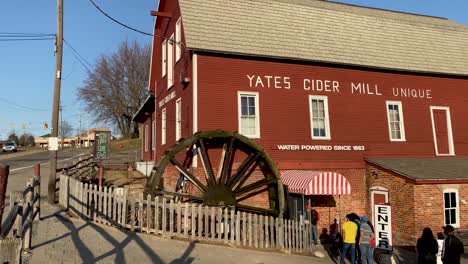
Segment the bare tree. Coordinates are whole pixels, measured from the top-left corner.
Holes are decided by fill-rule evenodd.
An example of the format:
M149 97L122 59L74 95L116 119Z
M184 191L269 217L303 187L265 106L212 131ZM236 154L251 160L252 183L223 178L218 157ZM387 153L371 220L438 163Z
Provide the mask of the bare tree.
M58 131L59 137L64 138L71 136L72 136L73 132L73 128L71 124L70 123L66 121L63 121L59 123L59 127Z
M120 44L117 52L107 55L103 55L99 58L93 71L89 73L83 87L79 88L79 98L86 104L88 111L93 114L95 122L103 122L113 126L117 126L123 136L129 137L133 133L138 133L137 129L131 130L131 119L146 98L147 94L147 85L149 73L149 64L151 51L149 45L140 46L136 41L130 44L126 40Z

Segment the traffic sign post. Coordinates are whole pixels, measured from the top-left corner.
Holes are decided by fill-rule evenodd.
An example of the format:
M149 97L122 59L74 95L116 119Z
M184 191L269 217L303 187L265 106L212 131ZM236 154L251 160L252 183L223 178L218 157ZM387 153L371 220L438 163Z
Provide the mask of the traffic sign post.
M110 141L111 137L110 135L110 131L96 131L95 134L94 155L94 159L99 161L99 186L102 186L103 170L103 160L105 159L109 159L110 155Z

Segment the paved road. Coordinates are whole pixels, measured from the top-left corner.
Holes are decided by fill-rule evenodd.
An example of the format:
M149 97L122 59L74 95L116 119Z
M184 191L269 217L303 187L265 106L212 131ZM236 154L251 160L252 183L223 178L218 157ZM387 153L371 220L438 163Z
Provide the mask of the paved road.
M14 153L7 153L0 156L0 162L10 166L10 172L8 180L6 206L9 206L9 194L16 191L22 191L25 187L27 179L33 176L33 168L35 164L41 164L42 175L41 186L44 194L46 194L49 163L50 154L48 150L38 149L34 149L26 151L21 151ZM84 149L69 148L58 151L58 167L60 167L73 159L77 158L78 156L88 152L88 150ZM6 208L6 213L9 208Z

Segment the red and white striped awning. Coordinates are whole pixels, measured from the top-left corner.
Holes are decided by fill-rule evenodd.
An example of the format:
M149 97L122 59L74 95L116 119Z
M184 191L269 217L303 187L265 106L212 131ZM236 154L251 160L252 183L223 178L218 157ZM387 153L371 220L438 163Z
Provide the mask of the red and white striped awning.
M281 176L283 184L288 186L288 192L307 195L338 195L351 194L351 186L348 180L342 175L338 173L317 171L297 170L289 170L283 172Z

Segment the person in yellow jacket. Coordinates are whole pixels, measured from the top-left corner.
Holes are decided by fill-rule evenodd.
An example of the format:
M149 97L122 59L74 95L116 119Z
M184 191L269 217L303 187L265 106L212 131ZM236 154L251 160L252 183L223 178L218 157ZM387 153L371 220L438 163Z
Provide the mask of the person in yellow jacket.
M355 250L355 246L358 227L357 224L350 220L351 218L350 214L346 215L346 220L347 221L342 224L342 230L343 244L341 252L341 258L340 263L343 264L345 263L346 254L349 252L351 260L351 264L355 264L355 256L356 258Z

